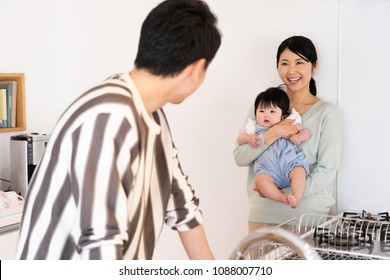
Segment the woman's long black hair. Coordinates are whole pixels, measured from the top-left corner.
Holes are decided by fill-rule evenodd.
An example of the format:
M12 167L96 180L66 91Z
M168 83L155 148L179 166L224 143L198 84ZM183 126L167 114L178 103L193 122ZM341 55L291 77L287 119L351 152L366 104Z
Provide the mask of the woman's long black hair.
M284 50L288 49L292 52L296 54L306 61L311 62L314 67L317 62L317 54L316 49L314 45L311 40L303 36L292 36L283 41L280 45L277 52L277 67L278 67L281 54ZM317 92L315 81L313 78L311 78L309 88L310 91L313 96L316 96Z

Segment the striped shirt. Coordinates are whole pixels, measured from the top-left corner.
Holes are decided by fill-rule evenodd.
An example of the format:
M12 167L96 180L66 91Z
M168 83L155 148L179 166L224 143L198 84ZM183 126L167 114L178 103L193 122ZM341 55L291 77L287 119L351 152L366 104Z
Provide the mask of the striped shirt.
M173 143L166 118L161 108L150 116L146 111L136 88L128 74L117 74L97 85L78 98L62 115L54 129L44 155L31 180L25 202L16 259L151 259L164 222L173 229L180 231L190 230L203 222L198 200L181 167L176 149Z

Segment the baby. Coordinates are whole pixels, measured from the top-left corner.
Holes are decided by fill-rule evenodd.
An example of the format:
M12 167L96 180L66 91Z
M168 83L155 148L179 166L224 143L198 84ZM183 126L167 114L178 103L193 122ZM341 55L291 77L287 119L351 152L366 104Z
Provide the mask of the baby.
M253 148L257 147L258 137L271 127L277 124L286 118L295 120L294 124L298 129L298 133L292 136L289 140L280 138L271 145L257 157L254 163L254 171L256 175L254 190L258 192L262 196L289 205L293 208L297 208L304 194L306 183L306 178L309 173L307 160L298 145L310 138L310 132L301 125L301 118L298 112L294 108L289 115L289 108L290 104L288 96L282 89L273 87L261 93L256 97L255 104L255 112L256 122L252 120L248 120L246 127L246 131L241 132L237 138L238 144L250 144ZM291 195L284 193L283 189L291 186Z

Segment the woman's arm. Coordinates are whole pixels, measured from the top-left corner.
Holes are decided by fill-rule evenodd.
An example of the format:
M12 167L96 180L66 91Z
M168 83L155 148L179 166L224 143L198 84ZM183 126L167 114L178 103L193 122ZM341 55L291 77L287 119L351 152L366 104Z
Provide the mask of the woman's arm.
M330 186L335 179L340 162L342 143L342 126L341 115L338 108L335 106L327 112L327 116L323 119L321 125L321 136L317 151L317 163L314 169L311 171L307 181L307 187L304 195L310 195Z
M247 144L243 144L243 142L237 142L236 140L236 144L233 153L235 161L238 166L248 166L256 159L258 155L262 153L267 147L264 145L260 145L256 148L254 148ZM245 122L241 125L239 136L243 134L240 133L246 132L246 126L248 122L249 119L253 120L255 119L253 106L252 106L249 111L246 118L245 117ZM262 140L262 133L259 137L259 142L260 144L264 144L264 141L260 141Z
M298 129L296 125L293 125L294 121L295 120L286 119L282 120L279 124L275 125L265 132L263 133L264 137L264 141L266 145L270 146L272 144L280 138L290 139L290 137L298 133Z
M295 121L286 119L281 122L258 136L259 144L258 148L254 148L247 144L239 145L237 142L233 153L235 161L238 166L248 166L266 149L277 140L280 138L284 138L288 139L294 134L298 132L297 128L292 123ZM246 119L255 119L253 106L249 112ZM241 127L240 131L245 131L245 123Z

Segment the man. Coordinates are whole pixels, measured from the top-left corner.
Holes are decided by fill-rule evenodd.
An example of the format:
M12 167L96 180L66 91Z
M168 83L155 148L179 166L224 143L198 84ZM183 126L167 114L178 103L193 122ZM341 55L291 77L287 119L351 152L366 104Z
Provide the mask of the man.
M207 67L214 57L221 43L221 34L216 26L217 20L205 2L198 0L166 0L150 12L143 24L134 68L130 73L114 75L89 90L76 100L64 113L54 129L44 155L32 178L26 199L17 252L17 259L151 259L164 222L179 232L182 243L190 259L213 259L202 225L202 215L199 208L199 201L181 168L162 107L168 103L181 103L203 83Z

